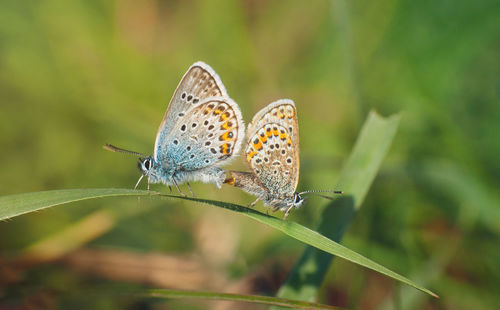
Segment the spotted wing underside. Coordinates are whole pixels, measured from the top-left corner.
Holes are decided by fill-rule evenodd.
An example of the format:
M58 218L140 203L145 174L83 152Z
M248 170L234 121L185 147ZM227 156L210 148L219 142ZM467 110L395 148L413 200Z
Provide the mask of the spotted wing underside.
M271 191L276 191L278 195L284 193L293 194L297 188L300 167L299 152L298 126L295 107L293 101L284 99L272 103L257 113L248 128L247 135L247 144L245 150L245 155L249 165L264 187Z
M228 98L218 97L206 99L196 106L187 111L188 117L184 117L178 121L160 147L160 152L159 156L160 162L176 165L176 169L184 171L192 171L205 168L205 167L225 163L232 158L234 154L237 154L244 136L244 126L240 112L235 102Z
M210 66L202 62L196 62L189 68L181 80L175 91L162 121L159 127L155 143L154 156L158 160L158 154L161 148L163 148L167 138L175 125L179 122L184 119L190 109L199 105L206 99L210 97L228 97L225 87L217 74Z

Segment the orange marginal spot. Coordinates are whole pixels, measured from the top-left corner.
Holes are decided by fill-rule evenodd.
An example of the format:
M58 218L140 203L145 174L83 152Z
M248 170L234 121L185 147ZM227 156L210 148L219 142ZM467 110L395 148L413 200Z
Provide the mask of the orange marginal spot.
M290 146L292 145L292 141L290 137L288 137L287 141L287 145Z
M220 147L221 152L226 155L227 154L229 154L230 148L229 150L229 145L226 143L224 144Z
M231 185L234 185L235 181L235 180L232 176L231 178L226 179L225 178L224 183Z
M285 133L281 133L280 135L280 139L283 140L284 140L289 136Z
M263 135L265 136L260 136L260 140L262 143L266 143L267 141L267 136Z
M277 128L273 128L273 134L274 136L278 136L279 134L279 132Z
M225 121L230 118L231 114L227 111L225 113L220 116L220 121L222 121L220 122Z
M232 128L232 124L233 125L231 121L227 121L220 127L225 130L230 129Z
M262 141L261 143L260 139L256 139L257 142L254 141L253 146L256 150L261 150L263 148Z
M266 131L266 135L267 137L271 137L272 136L272 132L271 128L267 128Z
M226 131L221 137L220 135L220 140L223 141L232 140L234 136L233 132L229 131Z
M215 110L213 114L216 115L218 115L222 113L225 109L222 105L219 105Z
M247 161L249 161L259 152L255 151L253 151L247 154Z
M212 105L207 106L204 111L203 114L206 115L212 111L214 107L214 105L210 104Z

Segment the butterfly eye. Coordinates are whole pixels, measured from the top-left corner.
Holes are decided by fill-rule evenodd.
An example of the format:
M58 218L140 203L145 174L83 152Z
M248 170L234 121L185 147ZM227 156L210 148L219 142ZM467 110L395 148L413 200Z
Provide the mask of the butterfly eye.
M149 170L151 165L151 161L148 159L144 161L144 167L148 170Z
M302 197L298 194L296 194L295 197L295 202L296 204L300 202L302 199Z

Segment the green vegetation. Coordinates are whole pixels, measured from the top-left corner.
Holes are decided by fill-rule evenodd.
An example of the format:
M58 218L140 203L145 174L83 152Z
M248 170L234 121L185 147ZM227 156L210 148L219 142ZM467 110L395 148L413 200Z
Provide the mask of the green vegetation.
M17 307L103 309L141 308L150 309L263 309L267 306L242 301L285 306L288 301L257 296L277 296L354 309L495 309L500 302L497 289L500 285L500 198L497 189L500 172L500 92L500 6L492 0L478 2L386 0L376 1L185 1L0 1L0 196L0 308ZM347 194L333 202L313 197L285 222L265 217L261 203L249 214L286 227L307 227L439 294L440 300L371 270L308 247L278 229L250 220L244 215L176 198L122 197L86 200L37 212L30 211L58 204L25 195L62 189L101 188L114 197L109 188L132 188L139 177L134 157L102 151L102 144L111 143L145 153L152 152L156 130L178 81L190 64L201 59L216 69L231 96L240 106L246 121L269 102L285 97L295 100L299 116L301 151L301 173L299 189L342 189ZM254 198L226 185L219 191L212 185L192 184L197 198L245 207ZM370 121L394 128L386 139L361 128ZM243 160L236 160L227 169L246 169ZM381 118L369 113L372 109L385 116L399 114L399 128L395 117ZM5 199L24 193L20 201L6 203ZM169 193L164 186L153 186L153 192ZM360 148L368 151L363 158L354 156ZM118 190L136 196L143 191ZM25 207L12 209L19 202Z

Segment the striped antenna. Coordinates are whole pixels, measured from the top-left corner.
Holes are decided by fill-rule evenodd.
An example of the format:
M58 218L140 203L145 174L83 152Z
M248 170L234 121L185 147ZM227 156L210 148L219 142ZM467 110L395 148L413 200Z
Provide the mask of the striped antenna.
M313 193L324 193L326 192L336 194L344 194L344 192L343 191L327 190L307 190L309 191L304 191L299 193L300 195L304 194Z
M129 154L135 155L141 157L146 157L148 156L134 151L127 150L114 146L110 144L107 144L103 146L104 149L109 151L116 152L124 153Z
M336 194L344 194L344 192L343 191L325 190L307 190L309 191L300 192L299 195L307 194L321 197L326 199L333 200L335 199L332 197L320 194L318 193L322 193L326 192Z

